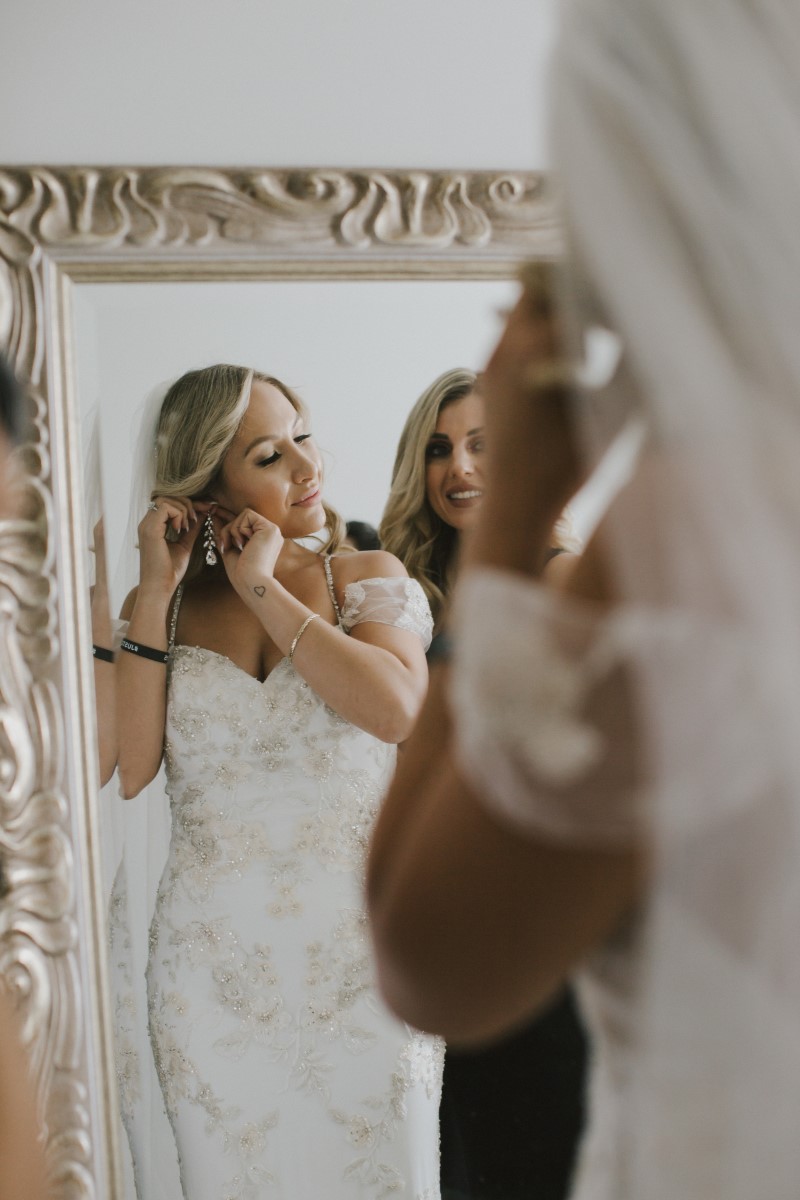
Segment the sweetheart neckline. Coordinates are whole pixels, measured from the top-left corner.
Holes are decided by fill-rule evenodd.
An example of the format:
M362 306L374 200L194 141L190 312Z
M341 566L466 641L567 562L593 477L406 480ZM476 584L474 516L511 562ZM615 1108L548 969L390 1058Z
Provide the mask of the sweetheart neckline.
M237 664L228 656L206 647L174 642L170 649L177 651L182 649L210 655L230 665L234 671L250 680L259 687L263 686L269 681L279 668L286 664L294 671L287 655L281 658L262 680L248 672Z

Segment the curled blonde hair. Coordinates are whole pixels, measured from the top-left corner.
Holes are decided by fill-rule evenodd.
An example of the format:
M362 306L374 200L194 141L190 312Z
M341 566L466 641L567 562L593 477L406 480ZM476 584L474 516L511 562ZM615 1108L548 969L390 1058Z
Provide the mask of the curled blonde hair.
M430 604L436 626L439 622L453 581L458 547L458 532L435 513L428 500L426 484L426 451L441 412L450 405L479 390L476 373L466 368L454 368L443 373L422 393L409 414L399 440L392 476L391 487L379 530L382 547L402 561L411 577L419 581ZM573 533L569 516L566 512L555 525L552 538L552 549L575 551L580 546Z
M161 406L155 440L155 479L151 496L203 498L209 495L220 472L226 455L241 425L248 407L253 381L259 381L276 387L307 422L307 409L298 395L277 378L243 367L227 364L217 364L186 373L170 387ZM322 549L333 554L339 547L346 533L344 521L334 509L324 504L326 520ZM203 567L202 547L199 538L194 548L187 577L198 574Z
M439 621L450 586L458 540L457 531L447 524L434 512L427 498L426 479L426 451L441 410L472 393L476 387L476 373L465 368L454 368L440 375L419 397L406 420L398 445L392 475L391 487L379 530L382 546L402 561L411 577L419 581L430 603L435 623Z

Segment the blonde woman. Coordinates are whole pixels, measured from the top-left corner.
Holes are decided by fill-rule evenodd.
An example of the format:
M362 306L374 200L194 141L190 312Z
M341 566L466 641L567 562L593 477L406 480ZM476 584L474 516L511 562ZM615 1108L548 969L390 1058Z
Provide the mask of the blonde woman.
M339 517L323 503L321 461L300 399L279 380L244 368L220 365L186 374L166 392L157 425L153 498L139 528L141 580L123 608L128 625L116 668L120 706L119 772L123 794L133 796L153 779L164 757L173 818L171 844L152 923L147 977L150 1037L177 1146L185 1200L272 1196L296 1200L366 1200L391 1191L438 1197L437 1123L441 1045L391 1018L375 993L362 901L365 842L395 759L395 744L408 736L425 691L430 616L424 596L396 559L382 551L336 555L345 529ZM320 554L299 542L321 530L324 549Z
M441 1175L443 1200L561 1200L567 1194L583 1118L586 1044L571 992L568 988L540 1018L509 1040L483 1053L446 1053L441 1110ZM408 417L399 441L389 497L380 530L383 546L399 558L426 593L440 631L449 592L453 586L460 539L475 527L485 494L484 404L474 372L458 367L442 374L423 392ZM545 555L548 573L568 569L576 543L564 518L557 525ZM445 642L437 633L434 650Z
M483 469L483 430L484 408L474 371L457 367L440 374L415 402L401 433L392 474L391 489L379 530L382 547L402 561L411 577L418 580L429 601L437 632L441 626L447 597L454 581L460 534L475 527L485 485ZM563 553L576 551L578 544L565 518L556 524L548 557L554 560ZM563 559L550 569L558 572L568 564Z

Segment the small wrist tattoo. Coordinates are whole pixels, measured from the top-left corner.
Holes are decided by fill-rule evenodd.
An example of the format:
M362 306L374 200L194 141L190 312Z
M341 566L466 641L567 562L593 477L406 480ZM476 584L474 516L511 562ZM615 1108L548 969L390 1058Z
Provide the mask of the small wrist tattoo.
M257 585L253 587L254 592L260 597L263 597L265 593L265 585Z

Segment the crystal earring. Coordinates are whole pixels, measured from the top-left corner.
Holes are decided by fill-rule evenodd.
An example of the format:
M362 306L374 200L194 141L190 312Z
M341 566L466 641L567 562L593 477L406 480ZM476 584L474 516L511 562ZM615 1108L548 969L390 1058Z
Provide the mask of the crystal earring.
M212 514L209 512L205 520L204 525L203 545L205 553L205 562L210 566L217 565L218 559L215 542Z

